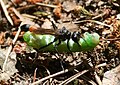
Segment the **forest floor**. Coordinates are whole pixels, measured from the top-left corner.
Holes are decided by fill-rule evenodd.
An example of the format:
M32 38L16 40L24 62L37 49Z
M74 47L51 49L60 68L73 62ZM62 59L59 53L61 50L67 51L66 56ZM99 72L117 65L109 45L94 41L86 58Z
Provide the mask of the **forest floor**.
M0 0L1 5L0 16L0 74L0 85L58 85L120 85L120 74L119 76L120 70L120 28L120 0ZM57 51L51 52L52 51L45 52L39 50L31 47L24 41L23 36L26 31L30 31L37 34L38 31L34 31L34 28L29 28L34 25L39 28L35 28L41 30L39 29L46 30L47 29L56 31L51 21L53 21L55 26L59 29L61 29L64 27L71 32L71 33L75 31L79 32L84 40L83 34L86 32L91 33L96 33L100 36L99 43L96 47L91 50L84 51L78 52L61 52ZM22 26L26 24L31 25L27 30L27 27L21 29L21 25ZM59 36L59 34L56 34L55 37ZM40 32L45 36L44 32ZM81 45L80 49L83 47Z

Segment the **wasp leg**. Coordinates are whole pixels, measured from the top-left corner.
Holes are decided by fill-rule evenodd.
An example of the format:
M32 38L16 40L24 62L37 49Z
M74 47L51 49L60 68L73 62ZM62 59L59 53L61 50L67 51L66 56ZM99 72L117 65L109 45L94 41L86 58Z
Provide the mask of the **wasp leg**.
M81 46L78 41L74 41L80 48Z
M64 62L62 58L63 56L60 55L58 50L57 49L57 45L58 47L61 43L61 41L62 40L58 39L60 41L56 44L55 44L54 48L58 55L61 61L60 60L61 67L64 71L63 61Z
M80 32L73 32L72 37L72 39L80 48L81 46L78 41L80 40L78 39L82 36L80 36Z
M45 48L49 46L58 40L55 38L54 41L50 42L49 44L44 46L38 49L40 50Z
M61 44L61 40L59 39L57 40L60 41L56 44L55 44L54 48L57 53L59 53L57 47L58 46Z
M57 49L57 46L61 44L61 41L60 38L58 44L55 44L54 48L55 50L58 55L59 57L60 55ZM51 42L47 45L40 48L39 50L43 49L44 48L49 46L58 40L56 37L53 42ZM60 57L61 61L60 62L62 68L64 71L63 61L62 57Z
M54 21L51 21L52 25L55 31L57 28L58 30L57 26L52 22Z
M69 51L73 58L73 54L70 48L69 44L69 40L67 40L67 47Z

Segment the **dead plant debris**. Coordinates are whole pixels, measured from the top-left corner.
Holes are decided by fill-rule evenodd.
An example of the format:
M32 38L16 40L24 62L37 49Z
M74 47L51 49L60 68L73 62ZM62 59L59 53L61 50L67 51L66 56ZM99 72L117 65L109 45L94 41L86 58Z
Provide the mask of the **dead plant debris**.
M0 0L1 9L0 12L0 85L38 85L96 85L120 85L120 74L119 76L120 68L120 28L120 1L118 0L62 0ZM39 28L48 29L54 29L52 25L51 21L60 29L64 27L71 31L78 31L82 34L86 32L91 32L89 33L97 32L100 36L100 41L98 45L93 50L86 52L75 52L69 53L63 52L65 53L53 52L41 52L37 50L26 45L22 37L25 32L30 29L20 29L21 26L25 24L33 25Z

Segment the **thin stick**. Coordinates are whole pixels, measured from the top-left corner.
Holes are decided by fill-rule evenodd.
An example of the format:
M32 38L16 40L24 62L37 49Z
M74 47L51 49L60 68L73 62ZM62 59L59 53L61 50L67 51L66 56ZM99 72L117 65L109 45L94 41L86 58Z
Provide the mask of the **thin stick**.
M72 76L61 83L58 85L65 85L69 83L75 79L79 77L92 69L94 68L90 68L90 69L82 71L83 72L78 72L78 73ZM108 64L105 63L95 66L95 68L98 68L102 66L102 67L107 65Z
M18 18L22 21L24 21L24 19L18 11L13 7L12 8L13 12L15 13L17 17L20 17Z
M22 11L22 10L35 7L37 5L40 6L48 7L51 8L55 8L59 6L47 4L41 3L36 3L36 5L27 5L27 6L17 8L18 11Z
M10 53L13 47L13 46L15 43L21 31L20 27L18 27L18 30L16 35L13 40L12 45L11 44L6 55L5 62L4 60L3 67L3 73L5 70L6 64Z
M102 85L102 81L101 81L99 76L98 76L96 72L94 72L96 81L97 81L98 85Z
M116 41L120 40L120 38L116 38L110 39L103 38L99 40L102 41Z
M35 82L36 78L36 75L37 67L34 72L33 82Z
M69 83L75 79L89 71L90 70L85 70L83 71L78 73L72 76L61 83L58 85L65 85Z
M55 8L59 6L47 4L41 3L36 3L36 5L48 7L53 8Z
M101 25L106 26L110 28L113 26L106 24L99 21L93 20L81 20L83 21L79 21L73 22L73 23L77 24L85 22L91 22Z
M1 0L0 1L1 5L4 12L7 19L13 27L13 22L10 16L9 15L9 14L5 5L3 1Z
M86 81L90 83L92 85L97 85L97 83L93 81L93 80L84 75L82 75L81 78Z
M28 5L21 7L17 8L17 11L21 11L27 9L35 7L37 5Z
M66 70L61 71L51 75L44 78L43 78L31 84L31 85L35 85L41 83L42 81L44 81L50 78L69 72L68 71L73 70L73 68L70 69L65 69ZM90 69L87 70L84 70L85 71L80 72L72 76L75 76L76 78L84 74L84 73L88 72ZM102 66L106 66L106 63L104 63L99 65L94 68L97 68ZM65 81L58 85L61 85L67 82L66 81L68 81L69 78L66 80ZM75 78L74 79L72 79L73 81ZM93 68L91 68L92 70ZM78 76L78 75L80 75ZM70 78L71 79L71 77ZM77 77L76 77L77 76Z
M31 85L35 85L41 83L41 82L53 77L54 77L61 74L67 73L69 70L67 69L64 70L51 75L41 79L31 84Z
M32 15L26 14L21 14L22 16L26 18L30 18L32 20L38 20L44 22L46 21L44 19L40 19L40 18Z

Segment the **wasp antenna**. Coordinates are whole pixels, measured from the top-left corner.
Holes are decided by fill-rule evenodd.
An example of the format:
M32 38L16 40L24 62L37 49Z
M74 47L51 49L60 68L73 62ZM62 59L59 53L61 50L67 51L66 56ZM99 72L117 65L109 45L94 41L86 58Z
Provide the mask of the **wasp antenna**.
M21 26L21 30L26 32L29 31L29 27L32 25L26 24L25 24Z

